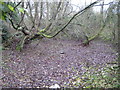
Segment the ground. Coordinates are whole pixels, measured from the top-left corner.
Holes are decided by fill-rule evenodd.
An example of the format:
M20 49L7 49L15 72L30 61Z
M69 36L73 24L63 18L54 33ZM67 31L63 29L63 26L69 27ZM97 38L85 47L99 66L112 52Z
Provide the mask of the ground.
M73 76L80 76L85 72L83 68L81 67L91 67L91 66L95 68L99 67L103 67L108 63L116 60L116 53L111 44L99 41L92 41L89 46L84 47L82 46L80 41L66 40L62 40L45 39L41 40L39 44L37 46L37 42L34 41L33 43L26 45L22 51L20 52L12 48L3 51L3 59L2 59L4 63L3 66L3 72L2 83L1 83L3 87L48 87L54 84L57 84L61 86L62 87L70 87L70 85L69 83Z

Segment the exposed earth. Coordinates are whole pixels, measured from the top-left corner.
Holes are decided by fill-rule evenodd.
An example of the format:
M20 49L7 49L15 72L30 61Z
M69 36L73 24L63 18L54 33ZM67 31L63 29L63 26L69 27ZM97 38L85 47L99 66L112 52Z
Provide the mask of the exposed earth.
M99 41L94 41L90 43L90 45L85 47L81 46L81 42L77 41L69 40L71 41L64 40L60 40L44 39L40 41L40 42L37 46L35 45L39 42L34 42L25 46L23 50L23 51L20 52L12 48L3 51L3 59L2 57L3 62L4 62L2 71L3 71L2 83L0 84L4 87L27 87L39 87L43 88L44 87L48 87L54 84L57 84L61 86L59 87L70 87L70 80L72 80L72 77L75 76L81 76L83 72L85 72L83 68L81 67L89 67L100 68L106 66L106 63L112 62L116 60L116 53L111 44Z

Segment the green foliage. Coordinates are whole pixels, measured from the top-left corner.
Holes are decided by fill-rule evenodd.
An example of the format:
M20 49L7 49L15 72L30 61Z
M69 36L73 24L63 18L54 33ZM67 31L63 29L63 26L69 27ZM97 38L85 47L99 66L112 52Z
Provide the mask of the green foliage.
M7 23L10 19L13 23L14 24L19 24L21 18L19 14L20 12L23 13L24 13L24 9L20 7L18 8L17 6L15 9L16 4L11 2L1 2L0 0L0 12L3 12L1 13L0 14L0 18L1 20L5 20Z
M5 20L7 19L8 13L10 13L14 11L14 7L8 3L6 2L1 2L0 0L0 13L1 11L0 15L0 19Z
M1 21L0 28L1 33L2 31L2 43L6 42L6 40L7 42L10 37L11 37L11 33L8 31L8 27L4 24L3 25Z
M82 76L82 77L76 76L72 77L74 78L74 81L71 83L75 86L81 86L85 88L120 88L120 83L118 81L117 73L118 69L118 65L114 64L115 65L108 65L107 63L106 67L102 68L98 69L100 68L96 68L92 67L88 68L84 67L84 68L86 71Z
M20 8L16 7L16 4L12 2L1 2L0 0L0 12L3 12L1 13L0 14L0 19L6 22L6 23L10 23L14 29L18 30L23 26L18 25L20 24L20 20L21 18L19 13L21 12L22 14L24 11L24 9L19 7ZM3 24L1 24L2 38L2 43L6 42L4 41L9 41L7 40L11 37L10 36L14 34L14 32L11 33L7 30L9 30L5 24L4 22Z
M14 11L14 7L13 7L10 5L8 5L8 8L12 11Z
M18 8L19 12L24 13L25 10L22 8Z

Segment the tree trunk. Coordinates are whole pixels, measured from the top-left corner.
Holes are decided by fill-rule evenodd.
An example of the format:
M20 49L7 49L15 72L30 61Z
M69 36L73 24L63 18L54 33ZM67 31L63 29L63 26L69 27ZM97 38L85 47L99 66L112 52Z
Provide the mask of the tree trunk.
M40 20L42 20L43 12L43 1L41 0L40 7L40 15L38 25L38 29L40 26L42 21Z

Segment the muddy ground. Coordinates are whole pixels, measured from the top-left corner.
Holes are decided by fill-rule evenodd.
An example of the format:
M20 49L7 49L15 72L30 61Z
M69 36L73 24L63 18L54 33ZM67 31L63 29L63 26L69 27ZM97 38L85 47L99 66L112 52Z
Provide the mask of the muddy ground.
M111 44L99 41L95 41L91 42L89 46L85 47L81 46L81 42L80 41L66 40L59 40L45 39L41 40L39 44L36 47L37 42L35 40L33 43L29 44L24 47L23 51L20 52L14 49L14 47L3 51L3 59L2 59L4 63L2 64L3 66L3 74L1 86L6 87L48 87L54 84L58 84L62 87L70 87L69 82L72 78L74 76L81 76L83 72L85 72L83 68L81 67L98 67L100 68L106 66L106 63L112 62L116 60L116 53ZM76 72L77 70L77 74Z

